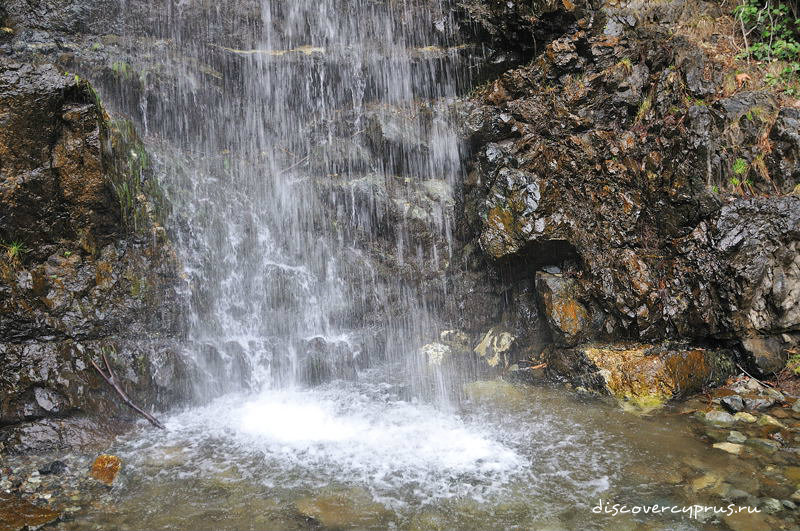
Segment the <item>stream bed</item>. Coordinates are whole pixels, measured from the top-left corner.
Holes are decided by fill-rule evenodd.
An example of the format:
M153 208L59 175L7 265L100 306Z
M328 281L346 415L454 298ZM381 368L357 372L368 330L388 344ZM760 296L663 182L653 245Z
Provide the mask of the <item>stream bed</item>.
M616 405L550 387L516 386L500 380L466 384L466 401L440 409L405 398L403 386L386 382L386 375L374 370L365 372L358 382L335 382L312 389L267 390L255 395L229 395L200 408L180 412L165 419L166 431L144 427L121 438L106 451L122 458L123 468L111 488L87 478L82 485L62 493L74 505L57 527L61 529L566 529L737 529L764 522L765 513L715 516L711 513L621 514L612 505L678 507L700 504L728 509L736 492L755 492L771 481L759 465L712 448L697 437L697 421L675 410L645 417L622 411ZM85 474L90 456L64 456L70 470Z

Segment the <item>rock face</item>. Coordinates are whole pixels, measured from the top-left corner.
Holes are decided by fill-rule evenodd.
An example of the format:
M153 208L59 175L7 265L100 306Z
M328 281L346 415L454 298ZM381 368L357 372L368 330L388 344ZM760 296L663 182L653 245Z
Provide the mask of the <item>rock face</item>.
M541 355L554 375L581 385L590 382L620 396L660 395L665 399L694 387L733 363L708 363L709 352L739 361L764 375L783 368L787 349L797 341L800 280L800 197L791 194L798 183L798 136L792 132L798 112L767 90L749 90L735 82L731 70L697 45L704 36L679 30L682 23L697 17L718 15L718 5L689 0L660 6L599 7L581 3L525 8L486 2L467 2L469 14L499 55L503 47L520 59L521 66L507 69L462 106L464 133L475 150L465 188L460 234L465 244L460 258L465 278L494 277L510 291L535 284L535 303L544 319L527 321L527 330L547 328L554 344ZM512 33L548 30L537 51L502 38L499 19ZM653 350L648 346L676 340L683 346ZM647 393L618 385L622 376L634 387L650 389ZM506 314L514 313L515 303L508 302ZM477 281L466 292L479 290Z
M109 119L89 84L50 65L34 66L4 61L0 63L0 236L3 247L0 263L0 440L6 451L31 452L95 442L135 418L90 364L105 353L130 396L145 408L159 408L189 395L180 377L188 371L175 340L182 333L179 263L159 221L161 205L145 153L128 123Z

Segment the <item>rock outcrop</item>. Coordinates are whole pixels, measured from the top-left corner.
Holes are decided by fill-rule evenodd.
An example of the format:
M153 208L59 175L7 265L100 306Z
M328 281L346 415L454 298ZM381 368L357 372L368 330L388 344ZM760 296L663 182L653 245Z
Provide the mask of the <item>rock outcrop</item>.
M529 329L548 327L553 344L541 353L519 347L518 353L550 364L551 375L583 386L589 380L622 397L647 394L615 385L623 375L633 383L652 379L651 392L666 399L721 377L737 363L765 375L784 367L788 351L800 338L799 304L800 284L800 197L792 194L798 184L800 142L794 131L799 109L767 88L752 90L738 82L709 36L688 30L690 20L721 15L719 5L688 0L661 5L597 6L565 2L525 15L515 3L465 2L475 22L491 42L530 60L499 75L464 104L464 132L475 151L466 185L460 235L466 243L460 260L466 276L493 278L508 291L535 288L536 305L544 318L527 322ZM503 40L496 21L503 20L511 35L547 27L549 38L532 51L528 41ZM655 367L678 367L687 360L681 371L693 372L692 385L675 384L675 375L651 378ZM702 363L712 371L692 369L701 358L684 352L718 352L728 363ZM680 344L653 354L648 344L670 345L671 340ZM506 313L513 313L515 304L508 300ZM462 318L465 329L475 325Z
M136 418L94 369L91 362L107 355L128 394L145 409L162 408L191 395L184 378L189 370L175 341L182 334L180 265L160 221L164 209L145 152L128 123L110 120L89 84L48 64L37 66L4 60L0 65L0 237L0 382L0 446L11 452L32 452L97 442Z

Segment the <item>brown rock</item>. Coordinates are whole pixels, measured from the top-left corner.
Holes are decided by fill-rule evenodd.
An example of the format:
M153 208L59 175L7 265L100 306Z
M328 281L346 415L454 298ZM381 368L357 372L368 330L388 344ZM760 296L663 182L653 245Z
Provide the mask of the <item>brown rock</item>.
M36 506L22 499L0 492L0 531L16 531L25 528L41 526L57 519L60 513L46 508Z
M102 454L96 458L92 465L90 475L94 478L108 485L112 484L122 466L122 462L120 458L116 456L107 454Z

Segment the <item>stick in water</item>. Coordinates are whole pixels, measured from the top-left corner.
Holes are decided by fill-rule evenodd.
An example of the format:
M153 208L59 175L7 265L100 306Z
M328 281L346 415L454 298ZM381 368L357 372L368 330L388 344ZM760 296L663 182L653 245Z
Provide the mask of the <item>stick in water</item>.
M154 426L161 429L165 429L165 427L154 417L136 405L131 400L123 390L118 383L114 373L104 352L101 352L108 374L105 374L103 370L98 366L92 358L90 358L91 363L97 371L109 385L111 385L121 397L126 404L150 422Z

